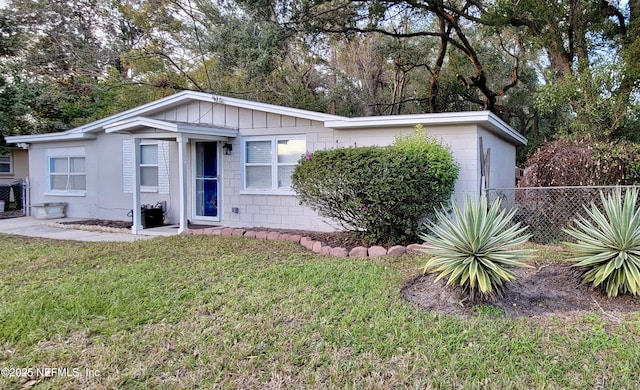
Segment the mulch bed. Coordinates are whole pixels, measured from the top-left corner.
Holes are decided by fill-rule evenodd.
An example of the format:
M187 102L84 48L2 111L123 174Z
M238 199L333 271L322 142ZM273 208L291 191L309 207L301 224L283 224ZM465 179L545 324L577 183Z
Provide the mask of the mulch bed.
M508 285L505 295L489 303L509 317L536 317L540 318L573 316L577 314L598 312L610 319L619 321L625 313L639 312L640 308L640 298L627 295L609 298L600 290L581 283L580 271L567 264L536 263L534 268L517 268L513 270L517 279ZM460 289L455 289L445 286L446 277L435 283L436 274L419 275L408 281L402 289L402 293L405 298L426 310L445 314L468 315L475 315L471 306L466 300Z

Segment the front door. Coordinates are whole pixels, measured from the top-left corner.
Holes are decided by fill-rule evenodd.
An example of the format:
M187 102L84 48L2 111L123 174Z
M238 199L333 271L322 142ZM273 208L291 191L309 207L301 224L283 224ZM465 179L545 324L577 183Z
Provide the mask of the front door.
M219 221L219 191L218 174L219 170L218 151L218 142L195 142L195 159L194 192L195 196L194 215L194 219Z

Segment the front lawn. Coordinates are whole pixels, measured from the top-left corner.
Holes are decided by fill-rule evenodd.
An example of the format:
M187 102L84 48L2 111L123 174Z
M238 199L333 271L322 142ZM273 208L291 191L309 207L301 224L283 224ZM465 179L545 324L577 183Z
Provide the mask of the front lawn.
M425 259L409 255L378 260L329 258L311 254L294 243L232 237L192 236L160 238L132 243L82 243L53 241L1 235L0 248L0 368L40 370L54 367L59 375L32 378L0 377L0 388L148 388L420 388L636 388L640 379L640 317L637 313L615 322L596 312L582 317L547 319L509 319L480 308L476 317L454 317L425 312L403 299L399 291L406 279L419 273Z

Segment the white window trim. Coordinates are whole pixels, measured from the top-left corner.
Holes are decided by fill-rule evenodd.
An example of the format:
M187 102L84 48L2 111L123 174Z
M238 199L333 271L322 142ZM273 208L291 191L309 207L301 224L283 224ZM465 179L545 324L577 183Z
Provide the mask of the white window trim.
M140 147L142 150L142 146L149 145L156 145L156 164L143 164L141 161L140 164L137 168L141 178L141 168L148 167L155 167L157 171L157 176L159 176L155 179L159 182L160 166L160 146L159 142L145 142L141 142ZM148 186L140 185L140 193L159 193L159 186ZM139 152L141 156L141 149Z
M289 188L284 188L280 189L277 187L278 173L278 166L294 166L298 164L282 163L277 163L277 142L280 140L302 140L306 142L306 135L282 135L268 137L260 136L244 137L242 140L242 150L241 157L242 165L241 174L242 186L239 192L242 195L287 195L294 196L296 195L295 191ZM246 166L264 166L267 164L246 164L246 143L255 141L270 141L272 150L272 160L270 164L271 168L271 173L272 187L267 189L246 189Z
M47 191L43 192L45 196L54 196L77 197L86 197L86 188L83 190L57 190L51 189L51 159L58 158L67 158L67 164L69 165L71 158L81 158L85 159L85 172L81 174L77 173L73 175L76 176L85 175L85 186L87 174L86 169L86 156L84 155L71 154L67 155L63 155L56 153L47 156ZM70 176L72 172L67 172L67 175Z
M0 175L12 175L14 172L13 154L11 151L7 151L7 153L5 154L0 154L0 157L9 157L9 161L8 163L9 167L9 171L5 172L0 172ZM1 164L7 164L6 162L2 162Z

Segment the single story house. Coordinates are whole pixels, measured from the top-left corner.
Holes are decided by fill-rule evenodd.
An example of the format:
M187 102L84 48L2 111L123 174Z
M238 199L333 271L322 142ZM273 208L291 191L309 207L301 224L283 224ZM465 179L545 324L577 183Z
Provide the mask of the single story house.
M481 190L481 142L484 150L491 149L491 164L486 172L492 187L514 187L515 146L526 144L526 139L493 114L486 111L350 118L190 91L185 91L61 133L6 137L7 141L28 149L32 203L67 202L66 215L70 217L122 220L133 220L132 233L142 230L140 206L161 204L165 212L165 222L179 225L179 232L186 231L188 223L217 224L232 227L264 227L331 231L334 227L308 208L300 205L290 186L290 175L299 158L306 153L329 148L353 146L389 145L398 134L412 132L416 124L422 124L428 133L449 145L461 170L454 192L459 199L466 193L478 194Z

